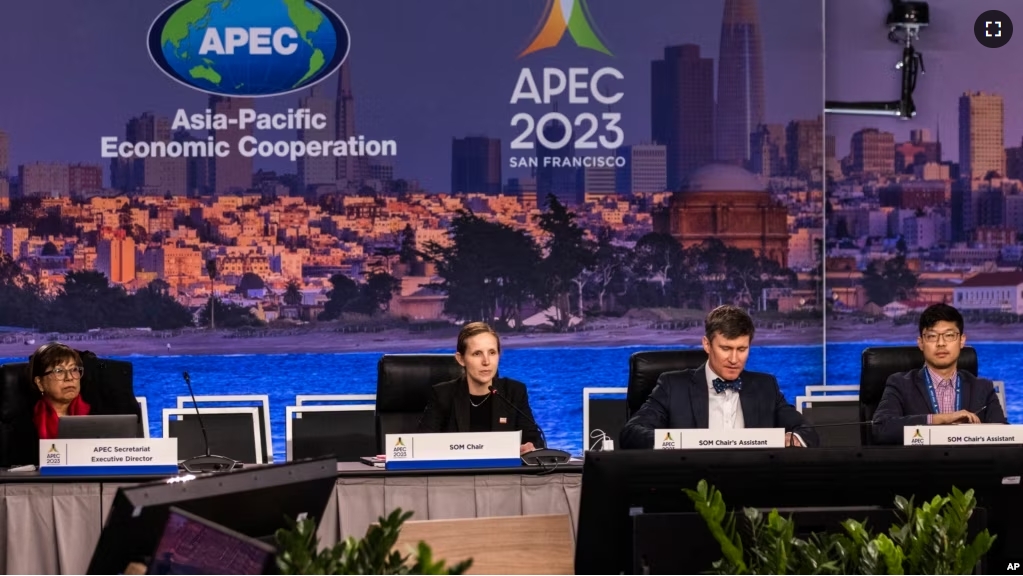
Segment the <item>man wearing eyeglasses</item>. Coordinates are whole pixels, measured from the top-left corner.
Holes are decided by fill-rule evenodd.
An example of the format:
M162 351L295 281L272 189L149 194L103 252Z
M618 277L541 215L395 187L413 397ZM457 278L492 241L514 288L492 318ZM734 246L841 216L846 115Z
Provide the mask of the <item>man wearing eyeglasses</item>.
M975 423L1006 423L1006 419L991 380L980 378L957 368L958 359L965 342L963 317L957 309L944 303L930 305L920 316L918 346L923 353L924 367L890 375L873 419L873 435L878 444L903 444L904 426L937 425Z

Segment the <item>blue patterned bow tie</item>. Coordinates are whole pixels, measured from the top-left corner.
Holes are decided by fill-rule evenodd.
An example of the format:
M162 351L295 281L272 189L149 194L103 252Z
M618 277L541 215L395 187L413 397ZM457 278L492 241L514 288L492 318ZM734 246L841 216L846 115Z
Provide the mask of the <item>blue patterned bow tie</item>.
M712 383L713 386L716 393L720 394L729 389L733 389L737 392L741 391L742 384L741 379L737 379L730 381L726 381L720 378L715 378Z

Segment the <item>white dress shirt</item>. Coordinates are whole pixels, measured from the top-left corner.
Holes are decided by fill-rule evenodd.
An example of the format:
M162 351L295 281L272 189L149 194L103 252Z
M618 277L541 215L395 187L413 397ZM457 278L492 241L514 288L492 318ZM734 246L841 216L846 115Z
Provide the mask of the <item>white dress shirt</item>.
M708 362L705 369L709 398L708 429L744 429L744 420L740 400L740 392L730 388L721 393L715 391L713 385L714 379L721 378L710 367Z
M713 385L714 379L721 378L710 368L709 361L705 366L705 372L708 389L709 402L708 417L708 429L744 429L745 425L740 400L740 393L731 387L720 393L715 392ZM802 446L806 446L799 434L793 434Z

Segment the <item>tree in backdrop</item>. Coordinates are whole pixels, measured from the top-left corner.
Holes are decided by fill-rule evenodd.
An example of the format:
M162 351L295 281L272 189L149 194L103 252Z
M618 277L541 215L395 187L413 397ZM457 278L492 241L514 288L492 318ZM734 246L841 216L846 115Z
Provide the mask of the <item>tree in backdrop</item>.
M44 299L38 286L25 273L21 266L13 258L10 254L0 254L0 325L31 328L38 327L45 316L47 303Z
M631 262L631 272L634 279L628 298L629 305L636 307L651 307L698 308L702 306L704 294L704 275L708 269L701 259L702 253L698 248L684 250L678 240L669 234L661 233L649 233L640 238L636 244Z
M248 308L231 302L225 302L217 298L212 298L200 312L200 325L208 326L214 316L223 328L257 327L265 325Z
M590 292L597 302L597 313L603 313L615 307L615 298L625 295L630 279L630 270L629 263L633 252L626 247L614 243L614 230L605 227L598 231L596 247L591 265L588 269L589 277Z
M67 272L62 290L54 300L45 325L48 330L61 331L85 331L96 328L113 327L132 327L134 323L132 302L129 296L121 286L110 286L108 279L102 272L90 271Z
M301 305L303 299L303 295L301 291L301 287L296 280L292 279L287 284L283 298L284 303L289 306L297 306Z
M541 305L546 306L554 305L556 313L551 320L556 330L564 330L569 326L571 315L571 304L570 297L575 286L578 290L580 300L582 296L582 283L576 281L594 262L595 247L586 237L585 230L576 223L576 214L570 211L551 193L547 198L545 211L534 218L544 234L543 245L543 258L540 269L544 282L539 298ZM581 315L582 305L580 301L579 309Z
M415 231L408 223L400 234L399 245L399 262L403 264L409 264L414 261L418 254Z
M876 260L872 260L863 274L862 284L866 293L868 300L879 306L883 306L893 301L910 299L915 294L918 283L918 277L908 266L904 252L900 252L894 257L883 262Z
M343 274L336 274L329 279L332 285L332 289L327 292L327 301L324 308L324 311L319 314L318 319L327 321L339 318L349 304L359 296L359 287L357 283Z
M393 260L399 257L399 250L391 246L379 246L374 249L374 255L382 259L375 261L370 272L371 274L380 273L392 274L392 270Z
M193 322L192 315L189 310L174 299L170 293L170 284L160 279L156 279L143 288L138 290L132 297L134 322L135 326L143 326L158 330L177 329L192 326Z
M388 273L376 271L369 274L366 282L359 287L359 295L347 305L346 309L358 313L373 316L389 310L389 305L394 293L401 290L401 281Z
M468 211L459 211L449 226L447 244L430 241L425 244L423 257L428 261L435 263L440 281L430 286L447 294L444 311L460 321L474 321L497 322L501 327L521 326L523 307L540 292L541 266L542 258L540 249L526 232L501 223L490 222Z

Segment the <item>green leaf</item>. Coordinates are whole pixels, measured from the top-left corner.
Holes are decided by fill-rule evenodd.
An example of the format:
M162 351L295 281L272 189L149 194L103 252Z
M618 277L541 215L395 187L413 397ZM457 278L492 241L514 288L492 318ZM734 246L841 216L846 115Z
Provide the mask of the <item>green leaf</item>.
M393 549L399 537L402 524L412 516L412 512L404 512L400 509L395 509L386 517L378 518L378 524L370 526L362 539L350 537L323 551L318 551L315 521L308 519L297 522L285 518L286 527L277 531L275 535L278 546L277 566L282 574L462 574L472 565L472 559L468 559L448 568L443 560L434 560L432 551L426 543L419 542L411 555L403 555Z
M743 508L741 517L748 540L746 548L736 529L736 515L728 512L721 493L702 479L695 490L684 489L721 548L723 558L714 563L714 573L751 574L970 574L991 547L995 537L984 530L968 543L968 524L976 505L973 490L963 492L954 486L949 495L935 497L915 507L912 500L898 495L894 500L897 519L887 532L875 536L866 524L849 518L841 523L842 531L811 535L807 540L797 538L794 521L772 510L766 515L753 508Z

